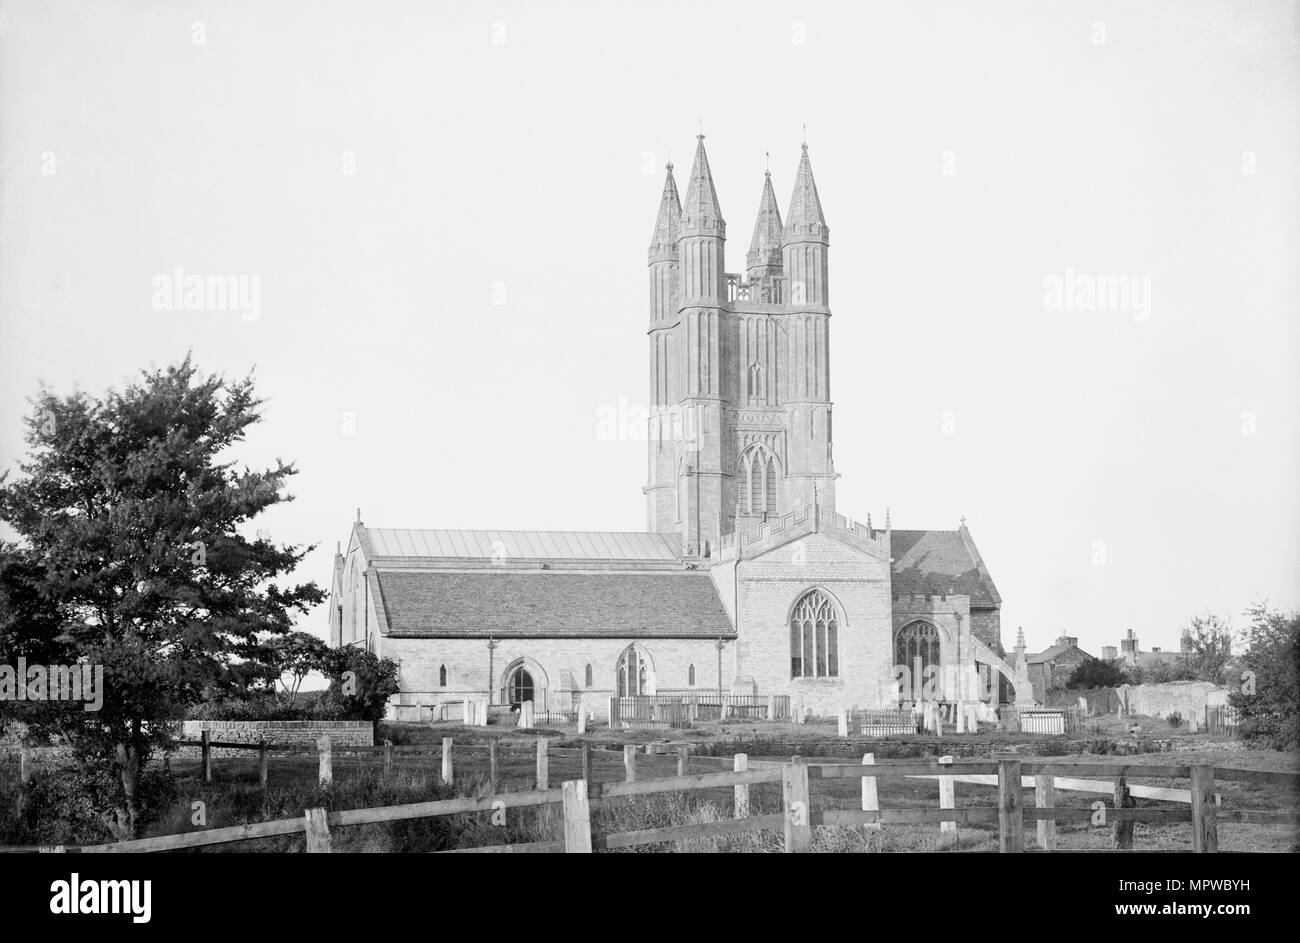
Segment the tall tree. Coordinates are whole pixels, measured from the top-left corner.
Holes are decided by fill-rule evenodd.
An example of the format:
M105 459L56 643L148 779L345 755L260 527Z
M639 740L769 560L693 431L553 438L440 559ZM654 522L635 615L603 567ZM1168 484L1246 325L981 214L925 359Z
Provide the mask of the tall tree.
M311 548L276 544L260 534L251 539L241 531L264 510L291 498L283 489L296 468L279 460L271 470L237 469L226 454L261 417L251 377L235 381L199 373L188 355L179 365L143 373L139 381L97 398L79 392L61 397L43 388L34 399L26 436L30 452L16 481L0 474L0 517L20 534L20 544L0 548L0 659L37 653L48 663L103 667L103 703L98 711L66 704L29 705L32 719L67 736L83 762L109 767L121 782L118 830L134 835L138 816L136 785L149 754L168 741L168 724L205 696L273 684L279 668L267 642L292 630L294 615L320 602L325 594L313 583L284 586L276 580L292 571Z
M1209 681L1218 684L1223 682L1224 669L1231 655L1231 628L1226 620L1213 613L1207 613L1192 617L1183 634L1184 642L1182 660L1193 680Z
M1247 611L1250 623L1245 633L1247 648L1241 658L1241 671L1228 680L1233 688L1228 701L1240 712L1240 735L1252 745L1272 747L1279 750L1294 749L1300 744L1300 612L1285 613L1271 609L1261 601Z

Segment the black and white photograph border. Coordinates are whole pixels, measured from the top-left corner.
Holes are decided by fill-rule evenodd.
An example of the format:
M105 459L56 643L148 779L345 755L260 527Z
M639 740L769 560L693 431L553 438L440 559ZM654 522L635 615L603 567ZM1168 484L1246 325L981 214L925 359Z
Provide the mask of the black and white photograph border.
M1300 43L1296 3L1277 0L900 2L562 2L0 0L0 852L1015 853L1288 853L1300 849L1300 277ZM1227 870L1107 873L1105 907L1149 906L1157 890L1196 908L1243 903ZM150 914L145 891L112 894L85 871L45 895L52 915Z

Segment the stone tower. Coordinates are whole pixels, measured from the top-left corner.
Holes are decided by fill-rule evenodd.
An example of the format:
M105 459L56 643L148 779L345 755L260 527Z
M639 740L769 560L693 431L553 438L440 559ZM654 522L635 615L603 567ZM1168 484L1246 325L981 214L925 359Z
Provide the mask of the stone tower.
M650 248L650 388L653 411L649 421L648 522L652 530L680 534L687 555L709 555L721 536L754 528L766 520L815 502L834 508L829 361L828 231L804 144L786 219L783 224L770 177L766 172L744 274L725 272L725 223L700 134L684 203L680 203L670 163Z

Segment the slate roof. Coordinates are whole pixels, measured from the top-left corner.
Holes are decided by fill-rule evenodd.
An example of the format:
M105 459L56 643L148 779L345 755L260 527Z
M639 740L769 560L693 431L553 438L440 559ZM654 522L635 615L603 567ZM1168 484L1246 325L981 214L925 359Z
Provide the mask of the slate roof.
M735 638L735 631L707 572L597 573L555 571L532 573L502 572L439 572L400 570L377 571L378 589L389 636L530 637Z
M970 597L972 607L985 608L1000 605L1001 598L967 531L963 529L955 531L920 530L893 530L891 538L892 568L892 592L899 595L948 594L962 594Z
M425 559L574 560L678 562L681 555L681 540L674 535L644 532L444 530L358 527L358 534L368 557L405 557Z

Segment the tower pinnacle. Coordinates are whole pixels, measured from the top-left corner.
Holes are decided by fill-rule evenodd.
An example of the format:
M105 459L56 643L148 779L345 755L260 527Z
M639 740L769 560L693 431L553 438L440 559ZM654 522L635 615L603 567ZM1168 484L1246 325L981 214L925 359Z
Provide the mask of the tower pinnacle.
M808 239L808 236L826 238L829 232L823 214L808 155L807 143L804 143L793 192L785 226L785 237L787 241L821 241Z
M660 257L670 257L675 258L681 218L681 207L673 171L673 165L670 160L666 165L666 176L659 209L649 251L652 262Z
M783 226L771 180L770 171L766 171L764 179L764 184L750 247L745 260L753 278L753 270L757 268L771 267L771 274L780 273L783 230Z
M697 137L697 147L686 196L682 209L681 231L702 231L725 235L725 225L704 146L704 136L701 132Z

